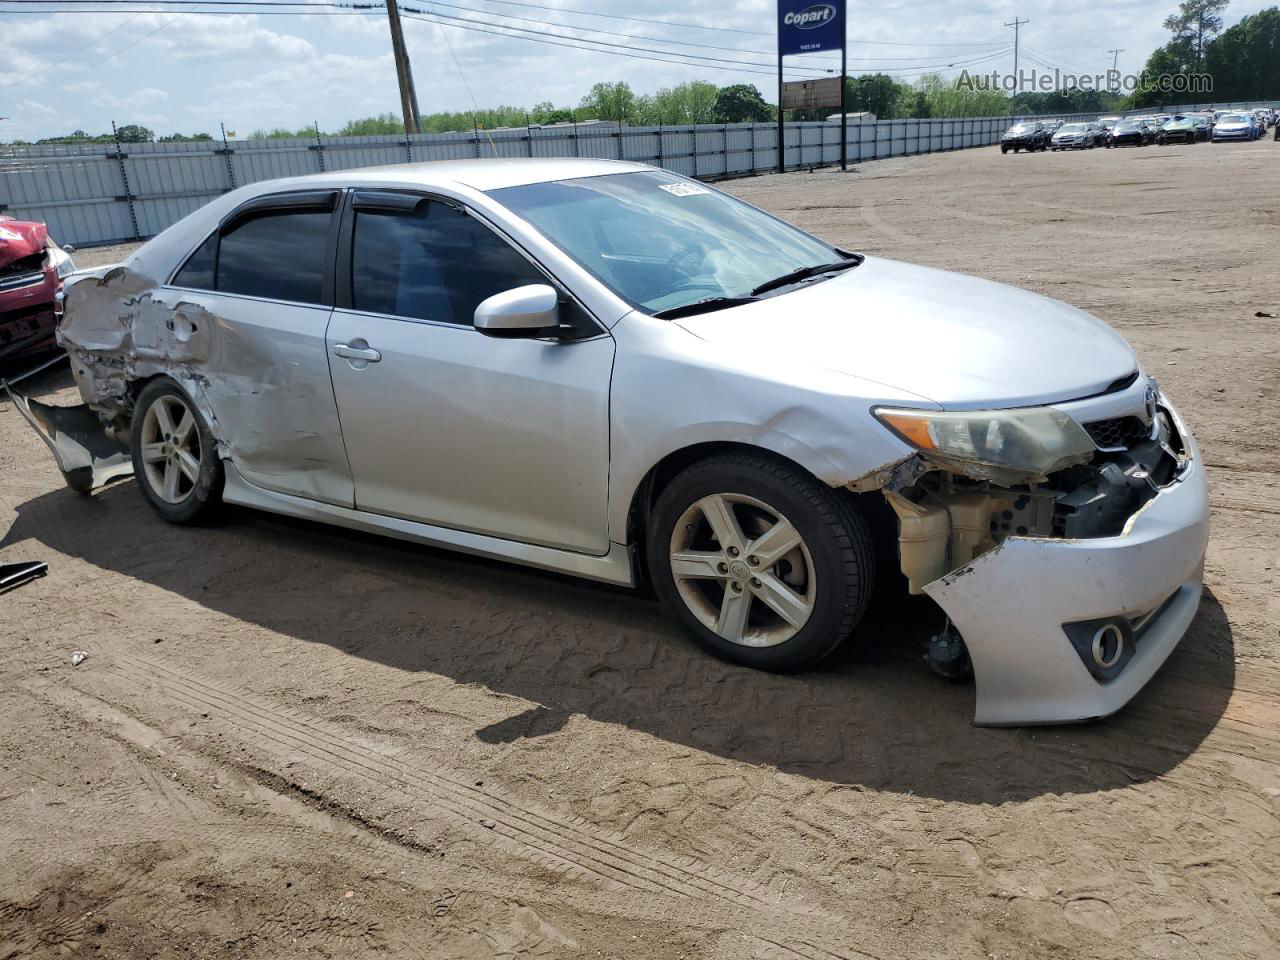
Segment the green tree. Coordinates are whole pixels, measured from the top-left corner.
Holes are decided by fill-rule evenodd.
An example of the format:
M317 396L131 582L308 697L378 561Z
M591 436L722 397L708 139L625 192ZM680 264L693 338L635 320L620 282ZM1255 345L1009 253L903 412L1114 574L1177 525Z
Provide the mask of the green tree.
M774 119L776 115L773 107L767 103L756 86L749 84L737 84L720 88L716 95L714 106L715 119L720 122L734 123L755 122L766 122Z
M403 134L405 129L402 116L390 112L368 117L349 121L334 134L341 137L387 135Z
M1150 83L1154 83L1160 77L1189 74L1197 71L1194 52L1190 41L1184 38L1174 40L1164 46L1157 49L1150 55L1143 68L1142 75ZM1161 105L1170 95L1152 86L1144 86L1134 91L1129 98L1129 104L1135 108Z
M1190 46L1197 70L1202 66L1208 45L1223 28L1223 20L1221 13L1228 5L1229 0L1184 0L1179 6L1178 13L1170 15L1164 22L1164 27L1172 32L1174 41L1186 41Z
M700 81L695 81L668 88L663 88L651 97L637 97L632 115L633 122L646 125L663 124L703 124L715 122L716 116L715 107L718 89L714 84Z
M579 119L595 119L610 120L622 123L630 121L636 110L636 96L626 81L602 82L594 84L587 95L582 99L579 109Z
M149 129L140 125L127 124L129 125L120 126L117 131L117 136L120 142L136 143L149 142L155 140L155 134Z
M913 109L919 95L923 95L929 111L928 115L933 117L1004 116L1010 114L1013 109L1011 101L1003 91L978 89L976 85L971 88L954 81L946 81L938 74L927 74L916 82L912 99Z
M887 74L863 74L847 80L846 102L850 112L871 111L879 119L892 119L900 116L899 108L910 90Z
M1280 8L1272 7L1244 18L1213 41L1206 50L1204 69L1214 78L1213 98L1221 101L1280 99Z
M537 124L549 124L571 122L575 119L575 111L569 108L557 108L549 100L535 104L529 112L533 122Z

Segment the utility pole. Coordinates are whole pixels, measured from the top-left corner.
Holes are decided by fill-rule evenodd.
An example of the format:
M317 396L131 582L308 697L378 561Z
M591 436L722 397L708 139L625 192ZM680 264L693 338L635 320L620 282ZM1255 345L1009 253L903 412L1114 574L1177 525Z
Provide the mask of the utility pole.
M1015 80L1014 93L1020 92L1020 77L1018 72L1019 54L1019 35L1020 27L1030 22L1029 19L1018 19L1015 15L1015 20L1004 24L1005 28L1012 27L1015 31L1014 64L1014 76Z
M406 134L416 134L420 132L418 104L409 59L405 45L397 0L386 0L386 7L388 15L405 130Z
M1126 52L1124 48L1108 50L1107 52L1113 55L1113 73L1118 73L1118 57L1121 53ZM1119 94L1120 90L1118 79L1114 92Z

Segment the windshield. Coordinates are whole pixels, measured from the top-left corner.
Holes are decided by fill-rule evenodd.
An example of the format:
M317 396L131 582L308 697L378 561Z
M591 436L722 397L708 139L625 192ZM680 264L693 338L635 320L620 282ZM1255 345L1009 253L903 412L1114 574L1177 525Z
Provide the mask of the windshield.
M1130 131L1139 129L1140 125L1138 122L1126 121L1116 125L1116 129L1119 131Z
M526 220L619 296L651 312L665 311L711 298L744 298L762 284L797 269L824 265L844 258L838 251L804 232L727 195L657 169L540 183L492 190L489 195Z
M1249 122L1249 118L1243 115L1235 114L1223 116L1219 122L1222 123L1240 123L1244 124Z
M1019 135L1033 132L1033 126L1026 124L1016 124L1009 129L1009 134Z
M1082 132L1085 129L1085 125L1081 124L1068 124L1061 127L1058 132L1066 134Z

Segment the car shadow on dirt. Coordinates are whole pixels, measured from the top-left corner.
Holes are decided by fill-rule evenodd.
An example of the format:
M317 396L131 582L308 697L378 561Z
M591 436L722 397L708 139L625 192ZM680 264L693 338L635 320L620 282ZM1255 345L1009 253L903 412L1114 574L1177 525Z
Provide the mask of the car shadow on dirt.
M61 489L25 502L0 546L34 544L146 582L244 622L405 671L427 671L530 701L537 705L475 732L490 744L556 734L572 714L623 725L679 745L827 782L975 803L1002 803L1047 794L1096 792L1161 777L1191 754L1222 717L1234 683L1233 633L1220 604L1208 592L1188 635L1157 677L1129 706L1108 721L1054 728L980 729L972 726L974 686L935 678L922 662L923 641L942 621L932 602L918 598L879 604L851 641L815 671L782 677L724 664L697 649L666 619L654 601L629 591L249 510L229 509L215 526L176 529L148 510L131 480L86 497Z

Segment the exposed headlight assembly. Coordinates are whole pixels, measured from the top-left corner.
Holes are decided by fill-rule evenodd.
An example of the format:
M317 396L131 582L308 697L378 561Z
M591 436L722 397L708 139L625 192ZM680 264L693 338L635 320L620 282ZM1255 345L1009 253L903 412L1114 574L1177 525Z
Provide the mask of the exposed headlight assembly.
M50 245L49 250L49 262L54 268L59 279L67 279L76 269L72 258L66 251L59 247Z
M879 408L873 411L876 417L904 440L921 451L927 458L971 477L1006 483L1044 481L1048 475L1071 465L1088 461L1096 451L1093 441L1081 426L1060 411L1049 407L1019 409L956 412Z

